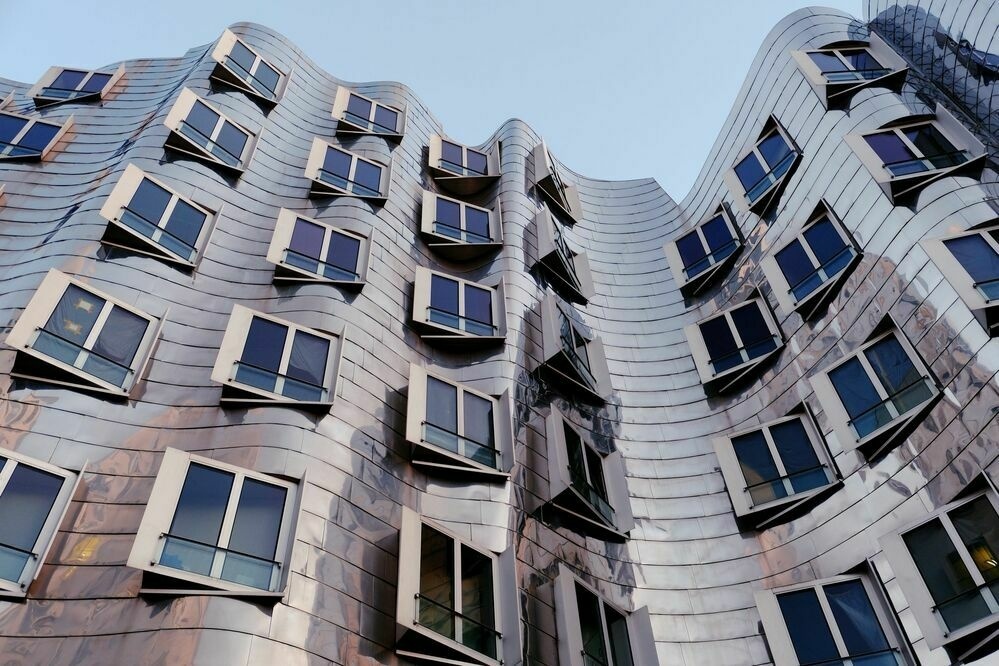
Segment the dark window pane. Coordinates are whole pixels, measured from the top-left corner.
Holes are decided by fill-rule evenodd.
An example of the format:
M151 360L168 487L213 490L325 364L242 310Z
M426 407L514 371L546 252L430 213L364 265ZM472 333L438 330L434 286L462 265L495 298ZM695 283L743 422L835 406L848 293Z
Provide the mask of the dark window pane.
M127 207L146 220L154 224L158 224L172 196L170 192L149 180L144 178L136 190Z
M363 120L367 121L370 117L372 102L350 93L347 106L347 113L355 116L352 121L359 122Z
M430 304L432 308L448 313L458 315L458 289L459 285L457 281L448 279L437 275L431 275L431 285Z
M426 416L427 423L442 429L448 433L457 433L457 387L428 375L427 385Z
M451 638L455 638L455 625L452 613L455 609L454 582L455 571L453 539L423 524L421 540L420 583L419 594L429 601L421 601L418 622L444 636Z
M468 319L490 325L492 324L492 291L465 284L465 317Z
M725 317L717 317L698 325L707 349L709 358L716 372L720 372L742 363L741 355L737 354L738 346Z
M7 143L11 143L16 135L19 133L28 122L29 120L0 113L0 142Z
M276 90L280 77L279 72L267 64L262 61L258 63L254 76L259 83L269 92L272 93Z
M829 377L846 410L854 420L881 402L881 399L859 360L855 358L851 358L830 372ZM871 432L877 428L871 428Z
M485 154L472 150L466 150L466 165L471 172L483 175L487 173L487 157Z
M777 167L784 158L791 154L791 149L781 134L775 131L761 141L758 145L758 149L771 170Z
M210 138L214 132L215 127L219 119L219 115L210 109L200 101L195 101L187 117L185 122L206 137Z
M603 627L601 622L600 603L596 596L581 586L576 584L577 607L584 655L593 659L599 664L607 664L607 654L604 640Z
M194 246L201 232L207 217L205 213L182 200L178 200L165 227L168 232L191 247ZM163 238L161 242L168 240Z
M351 161L351 156L347 153L328 146L324 161L323 170L345 179L349 177Z
M59 74L49 87L65 90L76 90L85 77L88 72L66 69Z
M891 398L899 414L904 414L930 397L931 391L922 378L921 374L906 354L898 340L893 336L881 341L869 348L865 353L875 373Z
M843 56L854 70L861 71L868 70L881 69L882 65L865 49L852 49L840 51Z
M287 333L287 327L269 320L258 317L253 317L247 335L240 360L273 372L278 372Z
M101 74L95 73L86 82L81 89L84 92L92 93L101 91L111 78L112 75L108 74Z
M954 147L933 124L927 124L903 130L909 139L917 148L923 156L933 156L946 154L955 151Z
M887 131L868 135L864 137L869 145L882 160L886 164L890 164L912 160L915 156L898 135L893 131Z
M474 208L466 207L465 211L466 215L465 224L465 228L470 234L474 234L471 240L480 242L484 239L490 239L489 224L489 216L488 212Z
M803 664L811 664L828 660L832 663L838 662L839 654L814 589L808 589L777 595L777 601L799 662Z
M304 381L316 387L322 387L324 383L329 352L330 344L329 340L298 329L295 333L287 371L287 376L293 379ZM289 393L290 386L286 385L285 395L301 399L308 399L314 396L314 391L307 389L295 390L295 396Z
M230 52L229 57L239 65L246 73L250 72L256 57L242 42L236 40Z
M321 226L297 217L289 245L289 249L300 256L319 259L325 235L325 229ZM315 264L310 264L302 267L311 270L315 270ZM288 259L294 264L297 258Z
M742 341L743 346L750 359L756 358L775 349L777 344L774 340L774 335L770 330L757 302L753 302L731 311L730 315Z
M461 610L462 614L470 618L472 622L463 622L461 642L480 653L495 657L496 649L495 635L490 630L495 627L495 606L493 590L493 578L492 559L467 546L461 545L461 593L462 597Z
M442 141L442 160L458 165L463 165L462 149L461 146L448 141Z
M583 449L586 461L590 484L600 498L607 500L607 492L603 470L603 460L599 453L586 445Z
M398 112L383 106L376 106L374 121L376 125L376 130L383 132L394 132L398 130Z
M130 366L149 325L147 319L121 307L114 305L93 347L93 352L125 366ZM102 360L91 356L83 368L119 385L124 381L125 369L104 368ZM109 372L114 373L115 378L120 373L121 377L115 380L105 375Z
M769 170L768 168L764 168L755 154L750 154L743 159L735 168L735 172L744 188L748 191L761 181Z
M854 580L825 586L824 591L836 624L841 634L849 655L862 655L887 650L889 646L862 582L858 580ZM890 663L896 663L893 658Z
M986 496L978 498L955 509L949 514L954 526L977 568L986 582L991 584L999 579L999 519L993 506Z
M287 492L285 488L253 479L247 478L243 482L231 533L228 544L229 550L270 560L274 559L279 538L283 511Z
M626 617L605 605L605 610L610 648L614 666L634 666L631 650L627 621Z
M348 278L353 279L356 272L361 243L359 239L332 230L330 244L326 259L327 264L350 274Z
M354 181L365 188L369 194L380 194L380 182L382 170L380 166L361 160L357 160L357 164L355 172Z
M707 255L703 242L695 230L682 237L677 242L677 248L684 266L687 270L702 261ZM702 266L698 266L698 270L688 270L688 277L692 277L710 265L706 261Z
M493 405L492 401L466 391L463 395L464 411L464 436L468 439L489 449L495 449L493 426Z
M820 465L814 449L801 420L795 419L771 427L770 432L790 482L795 493L804 492L827 484L828 480L824 470Z
M844 65L836 55L832 53L812 52L807 54L812 61L816 64L823 73L832 72L838 72L845 69Z
M999 254L980 234L976 234L943 241L945 245L959 263L967 272L974 282L979 283L989 282L999 278Z
M86 291L70 283L47 322L44 329L80 345L85 342L105 304L105 300Z
M787 493L771 454L762 431L758 431L733 438L732 442L735 453L740 465L746 485L754 504L761 504L785 497Z
M442 225L456 229L461 229L460 214L460 205L455 202L438 197L436 207L436 222Z
M60 127L46 123L36 122L18 141L18 146L41 152L46 148L59 131Z
M809 293L821 284L821 280L816 275L814 280L806 280L814 275L815 267L803 248L801 242L796 239L775 254L775 259L796 298L800 298Z
M237 128L232 124L227 121L224 122L221 130L215 142L227 152L237 159L241 158L245 146L248 138L246 134L241 130Z
M589 482L586 472L586 466L584 456L584 446L580 437L575 430L563 421L563 429L569 468L571 484L580 488L585 488Z
M4 545L31 552L33 551L42 528L47 520L64 481L62 477L19 463L0 497L0 514L3 518L0 522L0 577L6 578L4 565L6 558L2 553ZM0 462L0 470L4 466ZM21 574L19 569L15 575Z
M705 223L702 227L703 234L708 246L716 261L728 256L735 248L733 242L733 236L724 218L719 215ZM720 253L719 250L725 250Z
M846 244L832 223L826 217L807 227L803 233L806 242L820 263L827 267L827 273L831 273L828 267L831 261L839 255L846 246Z
M234 474L195 463L189 466L170 529L170 534L193 540L202 544L217 545L234 478Z

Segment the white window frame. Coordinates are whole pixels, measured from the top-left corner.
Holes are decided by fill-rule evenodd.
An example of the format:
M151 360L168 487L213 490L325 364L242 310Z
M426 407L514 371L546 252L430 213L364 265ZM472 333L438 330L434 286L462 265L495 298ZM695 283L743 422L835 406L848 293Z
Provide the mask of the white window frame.
M25 598L30 585L38 577L50 551L59 528L62 524L87 469L86 463L79 472L73 472L5 448L0 448L0 456L8 461L0 466L0 496L10 480L17 465L25 465L61 477L64 481L33 546L31 556L26 563L18 580L14 581L0 578L0 598Z
M366 282L372 247L371 239L365 234L329 224L297 213L281 207L267 253L267 260L277 267L274 278L274 282L322 282L360 289ZM323 243L320 250L320 257L325 257L335 232L359 241L356 274L356 280L332 279L318 273L313 273L285 262L284 257L289 245L298 218L324 229L325 233ZM355 223L347 217L343 219L349 224ZM318 264L325 265L322 260L317 260Z
M759 215L765 214L776 200L783 187L794 173L802 158L801 150L777 118L772 114L766 121L761 131L751 147L743 151L724 174L723 179L735 198L736 206L741 212L753 212ZM735 168L752 153L762 167L770 168L765 178L771 177L770 185L753 200L749 200L749 192L738 177ZM759 150L759 145L774 133L779 134L793 155L792 162L780 177L771 176L775 167L770 167Z
M192 269L198 264L213 232L221 211L214 212L177 192L174 188L131 163L126 166L114 188L105 201L99 215L109 222L108 228L125 234L127 239L134 239L134 244L125 243L106 233L102 240L104 244L123 248L159 258ZM150 238L133 229L121 221L122 211L127 208L143 180L147 180L171 193L171 199L159 220L151 220L160 230L160 236ZM188 259L159 244L158 239L165 233L165 226L169 220L174 209L180 200L205 214L206 218L198 237L194 244L194 259Z
M428 169L435 182L447 191L460 195L469 195L478 193L489 187L499 180L500 170L498 148L494 147L487 151L475 149L443 137L435 133L430 138L428 153ZM486 155L487 169L486 174L461 174L445 169L440 166L442 159L442 146L444 141L462 147L462 168L467 169L467 154L471 151Z
M579 324L553 294L548 293L540 304L542 330L542 357L533 369L543 369L552 373L556 382L568 381L570 386L582 391L583 395L602 403L613 389L602 342L599 337L586 334L581 330ZM564 317L570 323L575 335L583 340L586 349L589 373L594 380L591 384L584 375L576 370L572 376L556 366L561 360L575 368L576 365L569 354L563 347L561 339L561 322Z
M199 96L192 90L185 87L180 93L163 123L171 131L165 143L166 147L198 159L213 166L218 166L239 174L243 173L249 165L258 137L256 133L252 132L233 120L214 105ZM185 122L196 102L200 102L219 117L211 135L207 138L214 143L218 137L224 125L228 123L247 136L242 152L238 157L238 164L230 165L212 153L208 149L182 133L179 127Z
M277 104L283 95L289 79L288 75L265 58L255 49L229 29L225 29L212 51L211 57L217 64L212 73L211 78L237 88L247 94L271 105ZM247 81L245 76L226 62L237 41L256 57L249 73L253 78L262 63L277 72L279 77L272 97L266 96Z
M338 390L340 365L342 356L344 335L340 333L327 333L267 314L237 304L233 307L212 372L211 379L224 387L220 403L267 404L279 403L307 407L316 407L327 410L331 407ZM329 341L329 348L323 384L327 396L326 400L310 401L299 400L236 381L235 368L240 359L254 316L287 327L285 340L278 374L283 376L289 364L295 333L301 331Z
M61 123L54 120L44 120L4 109L13 100L13 93L10 93L0 104L0 114L26 120L27 124L12 138L11 146L0 147L0 161L13 161L17 160L32 161L40 161L45 159L54 147L73 126L74 122L74 116L70 116ZM59 127L59 129L39 154L21 155L10 155L11 151L33 126L39 123Z
M80 382L49 378L37 370L26 372L15 366L10 375L37 381L104 393L119 397L127 397L137 384L151 358L152 347L159 336L166 315L156 317L138 309L56 269L50 269L8 335L6 344L18 351L79 378ZM37 331L44 327L65 291L71 284L105 301L105 305L77 359L77 363L85 362L87 353L96 342L113 307L117 306L146 320L148 325L128 370L132 379L123 386L116 386L79 368L35 350L33 346Z
M494 286L462 279L446 273L417 266L415 277L412 317L414 323L423 328L426 332L420 335L425 339L432 340L436 339L498 342L505 339L507 330L506 321L505 287L502 278ZM433 275L458 283L458 316L464 320L465 302L465 284L490 292L494 331L492 335L480 335L429 320L429 310L431 303L431 284Z
M835 42L821 48L790 51L791 55L808 83L827 109L839 109L848 106L854 93L864 88L883 87L899 93L907 75L908 67L904 59L874 33L871 32L867 41L855 41ZM887 70L884 74L870 79L859 79L836 81L830 81L808 54L814 53L833 54L841 60L845 71L857 71L849 67L840 51L864 49Z
M684 296L689 298L698 295L722 273L726 267L734 263L744 247L744 243L738 227L731 213L725 205L720 205L713 214L705 218L691 230L666 243L664 249L674 280ZM718 217L722 217L736 247L728 256L713 262L704 270L689 278L676 242L692 234L696 234L703 248L707 250L708 246L703 230L704 225ZM715 258L708 251L705 257Z
M560 289L570 301L585 304L595 293L589 261L585 253L574 251L566 242L564 229L556 216L552 215L547 205L543 203L533 219L538 245L538 260L535 265L544 267L553 278Z
M461 200L423 189L420 230L430 248L443 257L460 261L479 257L503 247L502 211L499 199L496 200L495 211L470 204ZM490 237L489 242L471 242L442 234L435 231L437 204L439 198L459 205L461 230L465 232L466 211L471 208L488 214Z
M574 185L567 185L563 180L555 161L552 157L544 140L532 149L531 162L534 174L534 183L536 191L565 218L566 223L572 225L582 220L583 214L578 188Z
M900 430L917 418L940 397L942 390L928 367L898 327L893 325L890 329L873 335L862 345L850 354L840 359L835 363L819 371L809 379L817 400L823 408L841 446L846 451L860 449L876 441L881 442L867 458L875 458L893 444L896 437L890 433ZM893 420L860 439L850 425L851 420L829 376L831 372L853 358L857 358L881 399L886 400L889 396L875 374L864 352L890 336L894 336L914 366L931 388L930 397L904 414L894 416ZM890 413L895 407L888 402Z
M991 301L977 288L975 282L965 268L945 245L947 241L970 236L981 236L992 249L999 254L999 243L988 232L999 232L999 226L994 220L986 225L936 238L921 240L921 245L986 331L992 337L999 336L999 300Z
M305 171L305 177L311 181L310 195L317 196L339 196L356 198L380 204L387 200L391 181L394 160L390 160L388 164L364 157L351 151L318 138L314 138ZM328 149L334 149L347 154L351 157L351 164L348 177L349 184L353 182L358 162L363 161L380 168L379 194L375 195L360 193L355 193L320 179L320 172L323 167Z
M485 393L446 377L438 372L411 363L410 367L406 427L407 441L413 446L412 463L430 470L456 471L485 477L490 480L505 481L509 476L514 463L514 441L511 402L508 389L498 396ZM428 376L455 387L457 404L456 408L459 438L463 438L464 422L464 406L463 395L467 392L492 403L493 421L492 425L497 461L497 467L491 467L428 442L424 436L424 425L426 421ZM424 450L433 453L432 457L419 455Z
M166 448L147 504L127 561L127 566L177 581L176 587L142 587L139 594L160 595L175 595L188 593L199 595L232 595L279 600L284 596L288 582L292 548L294 543L301 506L301 491L305 486L305 477L298 482L288 481L260 472L240 467L172 448ZM192 462L233 474L235 477L216 548L226 549L233 525L243 480L251 479L283 488L287 491L275 557L279 572L277 579L269 591L158 564L165 542L163 537L169 533L188 471ZM223 559L216 553L213 569L221 566Z
M397 141L401 140L405 133L408 114L408 105L400 109L394 106L380 102L349 88L341 85L337 90L332 111L332 118L337 121L336 135L369 135L382 137L386 139ZM367 127L346 118L346 114L351 94L368 102L372 105ZM372 128L377 107L382 107L398 114L397 126L393 132L376 131Z
M97 100L102 100L124 75L125 71L124 63L112 72L89 70L80 68L56 66L50 67L27 93L27 97L33 99L36 109L64 103L82 103ZM58 97L46 96L44 93L65 70L85 73L84 77L80 82L75 90L79 94L69 97ZM96 74L111 74L110 80L99 90L91 92L82 92L82 88Z

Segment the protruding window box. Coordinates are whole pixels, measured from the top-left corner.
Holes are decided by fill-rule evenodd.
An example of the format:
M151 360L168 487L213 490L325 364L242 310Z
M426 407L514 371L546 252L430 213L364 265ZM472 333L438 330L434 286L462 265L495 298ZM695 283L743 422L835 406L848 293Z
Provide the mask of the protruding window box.
M534 223L538 245L538 265L542 266L551 278L557 291L570 301L585 304L595 294L588 259L584 253L573 251L567 244L562 225L544 204L535 216Z
M60 67L50 67L26 95L34 101L36 109L69 102L82 103L102 100L121 78L125 71L124 65L120 65L114 72L99 72Z
M7 344L18 351L11 375L27 379L67 386L108 395L121 399L127 398L142 373L164 320L145 313L55 269L51 268L6 339Z
M166 147L196 158L213 166L218 166L238 175L245 170L256 143L257 136L228 118L212 105L201 99L190 89L184 87L164 122L171 131L166 141Z
M464 146L445 139L438 135L432 135L430 142L428 156L428 166L431 174L437 184L449 192L462 196L475 194L488 188L498 181L500 176L498 152L496 148L487 153Z
M323 222L297 214L289 209L281 209L267 255L268 261L275 265L274 282L326 282L349 288L361 289L365 283L370 260L371 246L370 239L363 234L332 226Z
M410 367L406 435L412 449L412 464L441 473L450 473L457 477L481 477L488 481L506 481L514 462L512 419L509 393L505 392L499 396L490 396L413 364Z
M720 205L715 214L676 240L665 244L664 249L675 281L684 297L691 298L701 293L727 273L734 264L743 247L743 240L732 216L725 205Z
M212 373L212 380L222 385L222 405L247 406L273 404L297 406L322 412L329 410L336 395L342 349L342 335L323 332L255 311L235 304Z
M542 356L535 370L548 378L555 387L590 402L603 403L612 391L609 373L602 343L600 339L584 332L583 327L567 313L570 307L561 303L549 293L541 303L542 345Z
M236 88L269 105L275 105L280 100L289 78L265 59L227 28L216 44L211 57L217 64L212 73L211 78Z
M922 241L922 246L990 336L999 336L999 226L993 221L984 227L939 238Z
M761 267L781 308L788 313L798 311L805 321L815 316L835 295L838 289L860 261L862 254L842 225L828 206L820 202L798 236L766 256L761 262Z
M498 198L495 210L489 210L425 190L422 201L421 233L433 251L443 257L459 261L473 259L497 250L503 247L502 214Z
M100 215L109 222L102 240L107 245L119 247L159 258L187 269L193 269L198 261L218 218L217 214L172 190L170 186L144 172L133 164L129 164L101 208Z
M864 88L879 87L900 92L908 71L907 62L875 34L871 33L868 41L848 41L831 44L821 49L790 52L805 78L827 109L842 109L847 108L854 94Z
M576 186L564 184L557 167L548 150L546 145L543 141L532 149L531 159L533 168L535 188L548 203L553 206L556 213L567 224L574 224L582 220L582 208Z
M895 205L912 203L927 185L947 176L965 176L977 179L981 177L987 157L984 145L942 106L938 104L934 116L908 116L884 125L877 131L864 134L848 134L844 138L870 172L877 183Z
M391 163L387 165L368 159L315 137L306 166L305 176L311 180L310 194L314 196L342 196L359 198L380 205L387 201L392 169Z
M449 343L460 342L464 343L501 344L506 335L505 285L501 279L493 286L468 281L420 267L416 271L412 316L414 324L418 326L424 339Z
M714 438L713 444L737 519L747 528L759 529L797 517L841 485L834 463L810 414L806 411L723 437Z
M858 351L810 377L810 382L844 451L859 449L868 459L875 459L899 441L937 401L942 393L937 381L904 336L894 327L886 331L883 324Z
M553 408L546 420L546 431L548 466L549 502L542 510L542 515L551 522L564 523L579 532L598 539L616 542L625 542L628 533L634 526L623 461L619 452L604 454L592 446L584 432L569 422L563 414Z
M400 141L404 136L408 112L382 103L353 91L345 86L339 86L333 105L332 117L337 121L337 136L376 135L392 141Z
M399 545L399 569L396 608L396 654L405 659L459 666L494 666L518 662L521 656L519 604L513 547L498 554L481 548L403 506Z
M288 581L289 565L300 506L300 486L296 483L168 447L164 455L128 559L128 566L144 571L140 593L148 596L219 595L243 597L263 603L276 603L283 597Z
M761 216L765 215L777 201L789 178L796 168L801 159L801 152L790 136L774 116L770 116L754 146L742 155L737 161L734 167L724 174L724 180L735 197L737 207L743 211L751 211Z
M710 393L724 393L735 389L754 376L764 364L783 349L784 343L780 329L764 299L757 296L690 326L685 327L685 336L691 349L696 368L706 391Z
M10 111L3 110L12 99L13 92L0 105L0 161L39 161L45 158L73 124L73 115L60 122L42 120Z

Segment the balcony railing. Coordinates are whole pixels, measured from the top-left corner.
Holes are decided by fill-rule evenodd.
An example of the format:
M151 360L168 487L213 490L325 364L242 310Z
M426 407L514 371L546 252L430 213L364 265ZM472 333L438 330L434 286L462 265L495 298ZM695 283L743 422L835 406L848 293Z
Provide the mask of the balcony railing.
M434 233L456 239L468 244L476 244L491 243L492 239L490 236L478 234L446 223L434 220L433 225L433 229Z
M748 189L746 195L751 204L756 201L776 183L789 169L794 160L797 156L797 152L791 151L775 166Z
M990 302L999 298L999 277L974 283L973 285L984 297L987 303L992 303Z
M241 157L233 154L200 131L185 121L180 121L179 128L179 132L187 138L210 154L216 157L226 164L233 167L239 167L241 163Z
M582 495L588 504L603 518L606 523L613 525L614 519L614 511L604 495L599 491L584 478L577 474L572 474L571 486Z
M343 176L328 171L320 168L317 179L326 184L331 185L346 193L351 193L361 196L378 197L382 196L380 191L367 186Z
M887 163L883 166L893 177L897 177L952 167L962 164L970 159L970 152L963 150L958 150L950 152Z
M344 111L344 120L367 131L377 134L394 134L397 132L396 127L389 127L381 124L375 121L356 114L349 111Z
M327 278L331 280L355 282L360 279L360 275L356 272L321 261L317 258L301 253L290 248L285 248L283 256L283 263Z
M29 550L22 549L12 545L0 543L0 579L6 580L12 582L19 582L24 572L24 570L29 560L37 560L39 555Z
M800 300L817 289L823 284L844 269L849 262L856 254L856 250L850 245L846 245L843 249L824 263L820 265L791 285L788 292L794 295L796 300Z
M322 402L326 397L329 391L325 386L305 380L294 378L271 369L256 365L239 359L233 363L233 379L237 382L296 400L311 402Z
M987 594L997 595L987 580L984 584L975 586L970 589L959 592L937 603L931 607L931 611L936 614L947 632L956 631L990 614L987 603L983 597ZM984 612L977 617L971 617L968 611L973 609L963 604L967 602L978 607Z
M187 261L192 261L197 250L194 246L162 227L126 206L121 209L117 221L179 256Z
M889 662L894 666L901 666L903 662L897 650L893 648L886 648L886 649L874 651L851 653L848 656L817 661L811 661L807 662L807 666L845 666L849 665L866 666L886 666ZM878 658L892 656L892 661L888 662Z
M923 376L906 385L894 393L851 418L848 423L859 440L902 416L913 408L931 397L933 392L932 385L929 377ZM919 398L913 402L909 401L913 397ZM906 402L911 402L911 406L905 407Z
M576 273L575 266L573 259L573 254L565 241L564 236L560 228L558 223L552 220L553 228L553 236L556 253L559 257L564 269L565 275L568 279L572 287L578 291L582 289L581 283Z
M796 478L802 477L817 471L825 470L828 465L820 464L787 474L775 477L745 486L743 492L748 492L754 503L760 505L788 496L792 496L801 492L807 492L807 490L801 491L794 491L792 483ZM773 486L779 484L786 494L776 497L760 500L757 496L756 491L769 486Z
M49 86L44 88L39 92L38 97L53 99L68 100L80 97L100 94L100 90L82 90Z
M483 443L471 439L451 430L423 420L423 441L437 447L457 454L465 458L492 468L497 468L498 459L500 455L499 451Z
M0 157L19 157L40 156L42 152L41 150L25 147L23 147L15 143L0 141Z
M496 334L497 328L495 325L466 317L462 315L431 306L427 307L427 321L461 331L480 336L490 336Z
M36 328L36 336L29 346L33 349L53 358L68 364L104 381L119 387L124 387L126 378L135 373L131 367L85 347L78 343L62 336L57 333L41 328Z
M268 591L277 589L280 576L280 562L180 536L164 533L159 536L163 541L163 547L157 564L167 567Z
M494 628L457 611L424 595L417 593L415 597L418 623L449 639L454 640L468 648L493 659L502 653L501 643L503 635Z
M461 176L477 177L488 175L487 171L480 171L464 165L441 158L439 161L439 168Z
M263 96L268 99L274 99L276 91L248 71L239 63L227 55L225 59L226 66Z
M739 242L737 238L733 238L720 246L710 250L704 257L696 261L692 264L684 267L683 271L689 280L695 277L708 268L720 262L729 256L738 248Z
M712 358L708 361L712 366L716 375L749 362L776 349L780 346L780 339L777 335L752 342L729 353L716 358Z
M859 69L861 70L849 69L824 71L823 74L829 83L837 83L872 80L886 76L893 71L886 68L872 68L870 69Z
M574 340L575 336L574 332L570 331L565 331L567 327L571 329L571 324L564 320L560 337L562 351L566 356L575 370L580 374L584 382L591 388L596 389L598 383L587 362L579 353L576 348Z

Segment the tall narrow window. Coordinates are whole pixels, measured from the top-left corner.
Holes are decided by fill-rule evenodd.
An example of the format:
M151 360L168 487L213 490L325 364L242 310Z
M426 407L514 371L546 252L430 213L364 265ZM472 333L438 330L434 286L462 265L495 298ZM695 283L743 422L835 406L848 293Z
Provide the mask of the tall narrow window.
M348 286L362 287L366 277L370 248L369 239L361 234L331 226L317 220L298 215L288 209L281 209L268 252L267 259L278 266L275 275L275 281L323 281Z
M538 265L542 266L551 278L553 287L570 301L584 303L595 294L588 260L584 253L573 251L566 240L566 229L544 204L540 211L535 215L534 222L538 245Z
M739 159L731 171L726 174L726 180L731 190L737 195L740 208L764 215L775 201L787 178L800 159L800 152L775 117L771 116L767 121L761 134L753 147Z
M731 266L742 247L742 241L730 216L723 206L716 214L672 243L667 243L664 248L675 280L683 295L689 297L698 294Z
M223 34L212 53L212 57L218 64L212 74L212 78L233 86L265 102L272 104L277 103L285 85L286 76L228 29Z
M184 88L164 122L171 132L166 145L173 149L193 156L208 162L240 172L244 170L255 143L255 136L228 118L189 89Z
M431 174L439 185L451 192L463 195L475 194L490 186L499 179L499 166L497 157L494 152L484 152L444 139L436 134L431 138L428 154L428 166Z
M33 99L37 108L68 102L82 103L100 99L114 86L124 73L124 64L113 72L100 72L58 67L49 68L29 92L27 96Z
M341 86L337 91L334 103L332 117L337 120L337 134L372 134L395 140L401 139L403 135L406 115L404 111L382 103Z
M390 166L383 165L341 148L336 147L317 138L313 143L306 169L306 176L312 180L312 193L316 195L339 196L351 196L380 203L386 199L390 180Z
M553 213L563 222L570 225L574 224L582 219L582 209L577 188L564 182L556 162L552 157L544 141L534 147L531 156L531 162L533 167L535 187L539 196L552 206Z
M585 334L581 324L569 315L569 307L557 301L553 295L548 295L541 304L542 340L544 357L536 368L549 375L555 384L592 400L603 401L611 390L609 374L601 340L589 334Z
M0 111L0 160L39 160L45 157L66 131L72 126L72 116L61 124L46 121L5 111Z
M458 337L474 339L497 340L505 336L505 305L503 301L502 285L496 288L451 277L422 268L417 270L414 299L413 320L428 331L427 337Z
M964 232L941 238L922 241L922 245L981 324L992 337L999 335L999 227L992 221L983 228Z

